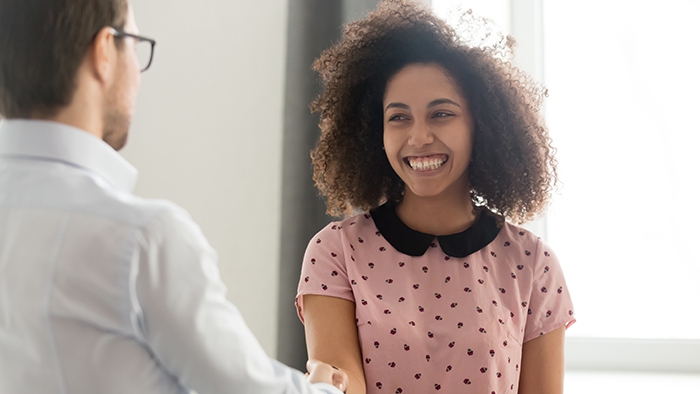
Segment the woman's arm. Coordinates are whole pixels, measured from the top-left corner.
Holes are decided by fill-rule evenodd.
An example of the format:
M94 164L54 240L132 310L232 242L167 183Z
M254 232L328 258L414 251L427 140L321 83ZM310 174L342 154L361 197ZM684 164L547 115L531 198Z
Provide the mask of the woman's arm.
M523 346L522 354L521 371L518 394L563 394L564 369L565 365L564 346L564 336L565 328L563 326L544 335L526 342Z
M366 390L361 351L359 343L355 318L355 303L351 301L334 297L314 295L303 295L303 318L305 329L308 354L309 358L319 360L337 367L347 373L349 380L347 394L365 394Z

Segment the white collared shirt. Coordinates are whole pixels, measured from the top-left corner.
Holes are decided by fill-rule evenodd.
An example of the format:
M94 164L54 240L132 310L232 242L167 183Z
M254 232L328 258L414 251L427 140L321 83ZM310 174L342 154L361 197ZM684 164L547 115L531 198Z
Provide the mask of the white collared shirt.
M302 374L268 358L234 306L227 301L216 263L217 255L185 211L166 201L148 200L131 195L138 172L103 141L79 129L52 122L11 120L0 123L0 394L29 393L187 393L191 388L199 393L340 393L329 384L308 384Z

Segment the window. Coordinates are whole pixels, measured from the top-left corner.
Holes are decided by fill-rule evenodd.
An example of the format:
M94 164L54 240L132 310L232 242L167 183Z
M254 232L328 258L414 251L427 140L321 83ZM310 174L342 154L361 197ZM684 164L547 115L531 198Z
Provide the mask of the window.
M700 270L700 210L694 205L700 198L700 122L696 114L700 111L700 50L700 2L679 0L666 1L542 0L456 1L432 0L438 14L456 3L495 20L518 40L515 62L550 89L544 112L557 152L561 185L545 218L527 226L553 246L560 258L575 302L578 321L567 333L567 363L570 368L696 373L688 380L700 385Z
M584 295L577 297L577 313L582 322L575 334L589 337L680 339L700 339L700 313L696 313L700 299L700 256L696 244L700 235L700 210L693 207L700 198L700 124L696 115L700 107L700 81L696 76L700 66L700 57L697 47L700 36L700 3L684 1L609 2L588 0L572 2L544 1L544 62L546 83L551 93L547 105L547 117L558 151L562 188L547 216L547 238L561 256L574 293Z

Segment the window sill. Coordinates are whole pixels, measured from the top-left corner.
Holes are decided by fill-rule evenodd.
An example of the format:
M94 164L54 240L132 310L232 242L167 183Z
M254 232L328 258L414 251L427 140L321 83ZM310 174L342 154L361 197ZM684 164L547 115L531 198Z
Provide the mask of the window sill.
M625 339L566 337L566 364L568 370L638 372L681 374L700 374L700 340Z
M566 370L564 394L616 394L623 393L646 394L673 393L692 393L700 391L700 373L689 373L685 374L673 373L664 373L605 371Z

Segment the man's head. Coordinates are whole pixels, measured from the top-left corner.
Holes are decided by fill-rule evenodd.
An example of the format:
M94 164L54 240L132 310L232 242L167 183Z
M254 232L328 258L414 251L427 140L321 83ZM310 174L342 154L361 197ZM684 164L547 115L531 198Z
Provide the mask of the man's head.
M100 130L93 131L116 149L120 149L125 142L140 80L139 73L140 69L134 50L137 40L130 37L115 36L115 30L138 34L132 11L127 0L0 0L0 115L9 118L61 119L63 111L72 117L86 111L94 118L87 122Z

